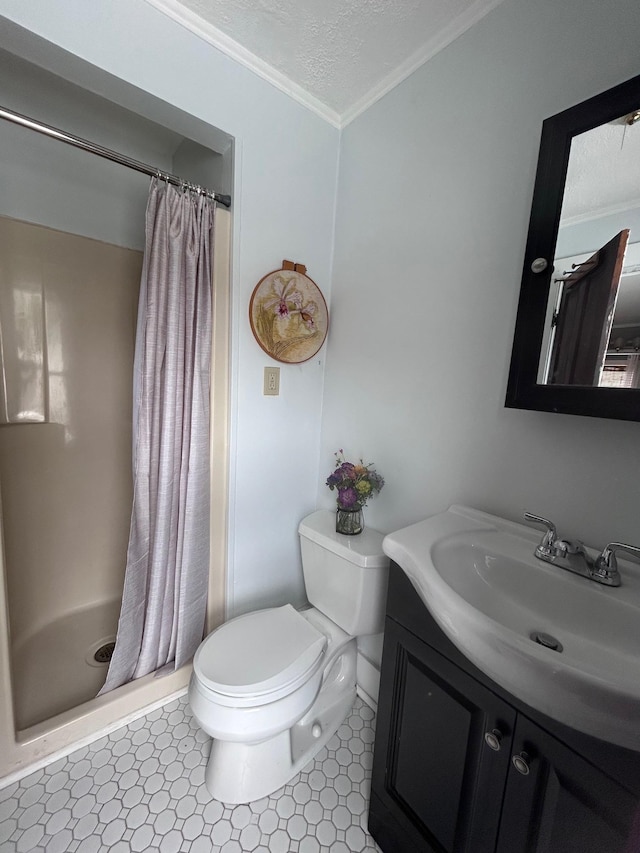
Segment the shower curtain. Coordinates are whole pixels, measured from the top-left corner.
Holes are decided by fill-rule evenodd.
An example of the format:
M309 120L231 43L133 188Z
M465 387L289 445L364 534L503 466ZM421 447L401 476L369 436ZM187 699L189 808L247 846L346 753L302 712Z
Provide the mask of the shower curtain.
M215 204L203 196L184 191L154 178L151 183L146 216L146 241L140 293L134 364L133 470L134 493L122 605L114 653L101 694L154 671L177 669L191 658L204 634L209 566L209 424L212 305L211 282Z

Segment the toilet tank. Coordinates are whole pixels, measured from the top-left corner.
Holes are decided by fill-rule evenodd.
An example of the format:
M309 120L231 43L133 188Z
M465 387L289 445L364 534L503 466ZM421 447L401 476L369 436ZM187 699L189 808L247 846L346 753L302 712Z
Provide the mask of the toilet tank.
M367 528L360 534L351 536L335 533L335 512L320 510L303 519L299 526L303 571L307 596L311 604L352 636L374 634L383 631L385 614L389 561L382 549L383 533Z

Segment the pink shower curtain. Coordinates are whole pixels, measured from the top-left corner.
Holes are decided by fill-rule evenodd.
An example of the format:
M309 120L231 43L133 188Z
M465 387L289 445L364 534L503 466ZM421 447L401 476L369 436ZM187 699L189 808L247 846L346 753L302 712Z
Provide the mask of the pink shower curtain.
M151 182L146 218L146 242L140 294L134 370L134 414L133 455L134 495L123 597L115 649L102 693L159 669L176 670L192 657L204 633L209 565L209 424L211 341L211 278L215 204L202 196L180 190L155 178Z

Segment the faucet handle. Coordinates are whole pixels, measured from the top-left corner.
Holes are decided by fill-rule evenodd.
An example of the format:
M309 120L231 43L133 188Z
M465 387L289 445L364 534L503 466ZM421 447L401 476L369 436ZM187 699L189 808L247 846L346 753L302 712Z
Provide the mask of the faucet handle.
M556 556L556 547L557 531L554 523L551 521L542 517L525 511L524 516L525 519L545 526L547 529L540 544L536 549L536 555L543 558Z
M525 511L523 517L527 520L544 525L548 530L553 531L555 539L556 532L556 528L554 523L549 520L537 515Z
M616 586L620 585L620 577L617 564L616 551L623 551L640 559L640 549L639 547L622 543L613 542L608 544L603 550L601 554L596 558L593 571L603 582L609 585Z

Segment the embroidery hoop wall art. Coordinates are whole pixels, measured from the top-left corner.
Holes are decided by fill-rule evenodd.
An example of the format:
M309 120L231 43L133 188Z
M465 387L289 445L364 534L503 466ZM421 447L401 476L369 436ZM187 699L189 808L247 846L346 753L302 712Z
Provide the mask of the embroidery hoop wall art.
M306 274L306 266L284 260L281 269L270 272L259 281L254 290L250 301L249 314L252 331L260 347L271 357L279 362L295 364L309 360L319 351L325 341L328 329L328 312L325 300L318 286Z

